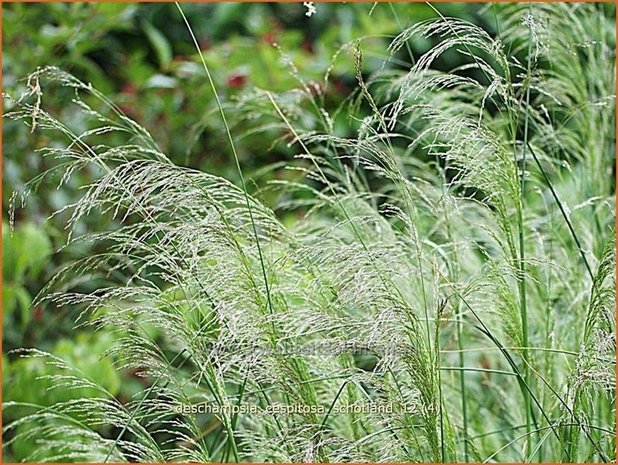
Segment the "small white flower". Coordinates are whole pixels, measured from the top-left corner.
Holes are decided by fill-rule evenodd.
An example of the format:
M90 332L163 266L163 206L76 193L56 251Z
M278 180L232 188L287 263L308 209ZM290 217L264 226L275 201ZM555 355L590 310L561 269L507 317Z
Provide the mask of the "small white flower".
M303 6L308 9L307 10L305 14L307 17L311 17L312 15L316 13L316 8L314 4L314 2L303 2Z

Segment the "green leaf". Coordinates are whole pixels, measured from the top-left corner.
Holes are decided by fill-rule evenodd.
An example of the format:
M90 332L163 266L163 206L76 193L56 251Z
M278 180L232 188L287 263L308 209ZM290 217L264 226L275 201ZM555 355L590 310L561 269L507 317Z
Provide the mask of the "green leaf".
M15 291L14 287L10 285L4 284L2 292L2 303L3 321L6 322L11 321L11 317L15 307L16 301L15 295Z
M52 244L50 238L43 229L31 223L24 223L17 228L12 235L8 225L3 224L3 277L5 282L21 282L27 273L32 278L37 277L47 263L48 259L52 252Z
M32 297L25 287L20 286L15 289L15 302L18 306L21 311L21 317L22 327L26 328L26 326L30 321L32 317Z
M145 87L148 88L161 88L172 89L176 88L178 83L176 79L165 75L159 74L155 74L149 78L146 82Z
M150 23L144 20L141 25L157 55L160 68L164 71L168 70L172 60L172 49L170 44L164 35Z
M37 277L47 263L48 259L52 252L52 244L50 239L46 232L41 228L31 223L26 223L19 230L23 236L23 247L22 252L26 258L26 268L31 278Z

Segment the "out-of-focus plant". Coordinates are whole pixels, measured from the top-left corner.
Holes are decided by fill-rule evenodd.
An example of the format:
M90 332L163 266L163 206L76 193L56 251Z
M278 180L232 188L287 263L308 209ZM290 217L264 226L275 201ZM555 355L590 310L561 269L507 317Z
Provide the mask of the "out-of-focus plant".
M27 285L32 282L41 282L46 279L44 271L53 252L51 240L44 229L30 222L23 222L12 234L7 224L3 224L2 235L2 262L3 284L2 302L3 324L3 346L5 350L22 346L28 341L24 338L27 328L33 320L40 321L43 317L41 307L32 309L33 290Z

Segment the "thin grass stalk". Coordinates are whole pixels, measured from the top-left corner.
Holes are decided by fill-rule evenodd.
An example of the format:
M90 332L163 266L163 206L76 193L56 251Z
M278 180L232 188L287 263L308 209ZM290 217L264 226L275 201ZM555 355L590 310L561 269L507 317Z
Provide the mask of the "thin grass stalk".
M523 146L519 206L517 215L520 259L519 260L519 283L520 309L522 329L522 342L524 346L528 347L528 319L526 283L525 250L524 211L525 176L528 139L530 94L530 85L532 65L532 24L529 24L526 82ZM531 414L532 406L530 396L524 395L527 429L529 435L532 429ZM527 364L524 367L524 377L526 384L530 385L530 371ZM526 455L529 455L531 450L531 436L528 436L526 442ZM522 355L525 362L528 358L528 350L523 350ZM528 8L528 14L531 15L531 2Z
M594 275L582 247L577 234L560 198L555 190L551 181L540 161L532 146L527 141L526 145L545 181L553 197L557 204L570 232L576 244L579 253L582 258L588 274L593 281L594 279Z
M459 381L462 412L462 416L464 443L464 459L466 463L469 461L469 441L467 404L466 400L467 396L464 365L465 367L465 361L464 354L465 348L463 338L463 309L458 299L454 305L456 313L456 329L458 353L458 359L460 371L459 374ZM451 258L448 262L449 271L455 280L459 279L460 264L458 255L454 248L450 252ZM453 243L453 237L452 226L446 206L443 210L445 219L447 238L449 242ZM447 182L446 173L448 166L448 161L443 172L443 184L442 188L443 196L445 195L444 186Z

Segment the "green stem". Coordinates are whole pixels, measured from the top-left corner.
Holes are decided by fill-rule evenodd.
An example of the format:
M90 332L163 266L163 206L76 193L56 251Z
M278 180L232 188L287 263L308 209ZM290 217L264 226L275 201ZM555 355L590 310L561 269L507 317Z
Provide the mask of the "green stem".
M594 279L594 275L589 264L578 237L566 211L555 190L552 183L532 147L528 142L527 147L539 169L552 195L558 206L570 232L578 248L579 253L582 258L588 273L591 279Z
M469 448L468 425L466 394L466 387L464 369L465 364L463 346L463 318L461 306L458 303L457 322L457 342L459 351L458 358L460 371L459 382L460 380L461 399L463 423L464 445L464 456L466 464L469 460Z
M453 304L456 310L456 323L459 371L459 381L461 396L462 417L463 425L464 447L464 457L466 464L469 460L469 442L467 404L466 399L465 364L465 360L463 336L463 310L459 301ZM451 257L448 263L448 267L455 280L458 280L460 267L459 258L454 248L451 253ZM451 224L447 208L443 208L444 213L448 240L452 243L453 239ZM448 168L448 161L442 174L444 178L443 190L443 196L447 196L444 190L444 186L447 182L446 171ZM441 355L437 354L438 358Z
M522 329L522 343L524 347L528 347L528 317L526 297L525 237L523 212L524 208L525 179L526 161L528 141L531 67L532 39L532 26L529 24L526 83L523 147L520 183L520 199L517 218L518 224L519 248L520 255L518 284L520 300L520 310ZM532 431L531 414L531 401L529 393L525 393L524 397L528 438L526 442L526 455L529 456L531 451L531 444L530 435ZM526 384L530 385L530 372L527 362L524 367L524 379ZM525 348L522 352L522 356L526 362L528 358L528 352ZM528 14L531 15L531 4L529 4Z

